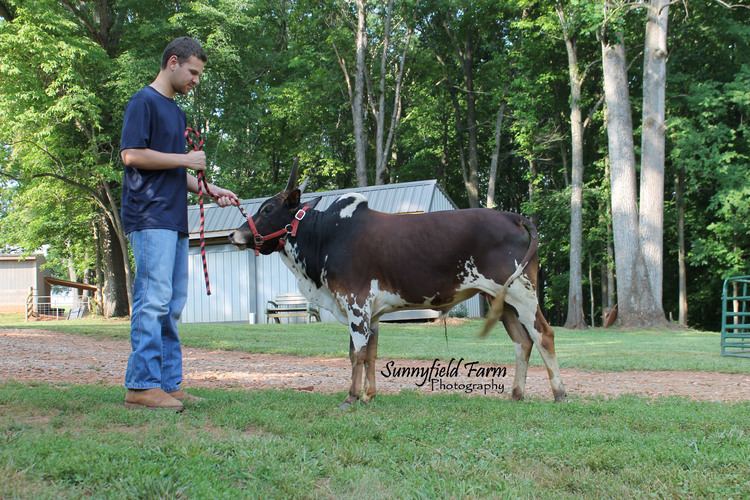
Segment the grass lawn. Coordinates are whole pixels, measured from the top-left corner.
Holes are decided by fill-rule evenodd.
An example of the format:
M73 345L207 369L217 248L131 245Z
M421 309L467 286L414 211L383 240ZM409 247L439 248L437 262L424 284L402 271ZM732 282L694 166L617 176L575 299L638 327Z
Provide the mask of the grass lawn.
M343 412L336 408L344 395L285 391L194 390L208 399L180 414L125 410L120 387L0 382L0 498L240 498L335 498L548 497L552 498L687 497L745 498L750 496L750 402L731 404L695 402L679 398L646 399L628 396L610 400L575 398L563 405L545 401L521 402L455 395L424 395L410 391L378 397L374 403ZM750 373L750 360L719 357L719 334L694 331L571 331L557 328L557 348L562 366L602 370L649 369L709 370ZM345 357L349 343L344 327L336 324L290 325L182 324L183 343L188 346L256 352ZM448 327L447 345L442 324L385 324L381 326L380 356L471 360L509 364L513 362L513 345L499 326L487 340L478 339L479 320ZM38 328L106 338L128 339L129 322L93 319L65 322L24 323L19 317L0 316L0 328Z
M100 498L283 498L490 497L688 497L747 498L750 490L750 403L734 404L700 403L674 398L654 400L626 397L610 400L577 400L564 404L538 401L518 403L487 398L452 395L426 396L411 392L382 397L368 406L342 412L335 408L342 396L285 391L243 391L195 390L208 399L179 414L125 410L120 388L0 383L0 498L59 498L89 496Z
M621 331L605 329L578 331L556 328L556 345L560 366L597 370L667 370L712 371L732 373L750 373L750 359L720 357L720 337L719 333L688 330L641 331ZM264 353L280 353L308 356L347 357L349 341L345 327L338 324L249 325L245 324L186 324L180 326L183 343L187 346ZM437 358L447 360L451 358L508 364L514 362L514 347L501 325L497 326L486 340L478 338L480 320L472 320L459 325L449 326L447 344L442 324L382 324L380 330L379 357L432 359ZM24 322L20 316L0 315L0 328L37 328L98 337L129 339L129 325L127 321L92 319L52 322ZM535 350L532 355L532 365L541 365L539 354Z

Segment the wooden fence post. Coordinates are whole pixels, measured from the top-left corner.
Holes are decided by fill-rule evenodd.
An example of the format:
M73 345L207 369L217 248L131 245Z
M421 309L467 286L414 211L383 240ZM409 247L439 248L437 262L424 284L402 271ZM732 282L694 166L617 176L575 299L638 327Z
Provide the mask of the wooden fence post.
M29 286L29 292L27 296L26 302L25 315L25 320L28 321L33 315L33 302L34 288Z

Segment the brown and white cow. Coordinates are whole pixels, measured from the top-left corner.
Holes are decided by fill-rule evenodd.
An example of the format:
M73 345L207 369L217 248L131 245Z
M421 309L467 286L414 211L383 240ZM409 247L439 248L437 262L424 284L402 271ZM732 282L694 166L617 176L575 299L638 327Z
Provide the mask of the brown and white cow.
M366 198L360 194L344 194L325 211L313 211L320 197L302 204L296 182L297 170L295 164L286 189L263 203L255 215L228 237L239 248L255 247L256 253L270 254L279 251L283 261L297 278L300 290L309 300L331 311L338 320L349 327L352 376L349 394L342 407L358 401L367 402L376 395L375 376L379 317L395 310L429 308L444 311L480 292L495 297L485 334L500 317L515 346L516 368L512 393L514 399L523 399L531 346L535 344L546 366L555 400L564 400L565 391L555 354L553 331L541 313L536 294L538 266L536 229L532 223L521 215L487 209L470 209L411 215L392 215L369 209ZM512 307L503 309L503 302Z

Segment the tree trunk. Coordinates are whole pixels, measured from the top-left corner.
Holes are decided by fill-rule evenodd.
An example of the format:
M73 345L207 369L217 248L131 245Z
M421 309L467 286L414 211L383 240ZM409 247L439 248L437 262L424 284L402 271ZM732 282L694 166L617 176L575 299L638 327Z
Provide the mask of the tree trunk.
M468 195L470 207L474 208L479 207L478 157L478 149L477 128L475 95L473 87L473 42L471 34L468 34L465 43L465 51L462 62L466 89L467 110L466 119L466 129L468 133Z
M128 254L128 246L126 237L118 208L109 183L105 181L101 183L101 189L104 191L109 209L105 211L108 218L120 249L119 254L127 257L121 260L123 266L122 273L124 279L121 286L124 286L128 302L128 311L132 310L133 300L133 281Z
M678 280L679 294L678 321L680 325L686 327L687 325L688 308L686 282L686 268L685 257L686 253L685 244L685 212L684 189L684 172L680 167L677 174L675 194L676 194L678 242Z
M403 52L401 56L395 84L393 108L387 137L385 141L384 150L382 154L382 162L376 166L376 184L382 184L384 183L389 157L391 157L391 153L399 125L402 111L402 103L401 92L406 61L406 57L412 34L411 28L407 33Z
M92 284L95 277L93 270L89 268L84 271L83 276L83 282L86 284ZM91 303L92 294L91 290L83 290L81 295L84 300L88 300L90 305Z
M356 70L352 109L355 146L356 174L359 187L368 186L366 156L366 137L364 127L365 115L363 105L364 98L365 58L367 47L366 22L366 0L357 0L358 21L356 39Z
M614 306L616 302L615 297L616 287L615 283L614 266L615 259L614 258L613 239L612 218L611 195L605 201L605 205L607 225L607 235L606 246L607 258L605 263L605 267L607 295L603 303L606 304L606 309L603 305L603 322L608 313ZM605 163L605 182L609 182L610 176L610 169L608 157ZM608 187L611 192L611 184Z
M500 149L502 127L504 119L504 114L506 103L503 99L500 105L496 116L495 131L494 140L495 138L495 145L492 156L491 161L486 204L487 208L495 208L497 205L495 200L496 180Z
M448 167L449 128L449 122L450 114L445 106L441 106L441 113L442 134L441 139L441 154L439 162L436 165L436 169L435 174L437 179L441 186L445 187L446 174Z
M72 257L68 257L67 262L68 280L72 282L77 282L77 274L75 268L74 262ZM77 301L81 294L81 290L79 289L73 288L73 293Z
M528 184L528 200L529 204L533 207L533 203L535 198L535 193L534 184L536 180L537 176L537 167L536 162L533 158L529 162L529 168L530 176ZM533 211L529 216L530 220L536 225L538 226L538 219Z
M607 110L606 118L609 154L611 165L611 190L615 261L617 277L618 323L625 327L650 326L665 323L662 307L654 301L640 245L638 210L636 199L636 180L632 122L628 88L627 67L622 33L605 32L601 38L605 99Z
M464 184L467 191L470 207L478 207L478 200L475 198L472 202L472 193L477 194L477 190L472 188L468 171L464 143L464 131L461 127L461 121L460 117L461 113L460 107L457 96L457 91L450 81L447 81L455 116L455 131L457 144L459 155L459 160Z
M559 141L560 155L562 163L562 167L563 183L566 190L570 185L570 181L568 173L570 168L568 161L568 152L564 141Z
M663 257L664 170L665 144L665 100L668 10L669 0L650 0L647 10L647 17L644 52L642 132L639 229L642 249L654 301L660 310L662 307Z
M602 306L601 315L602 325L604 325L606 317L610 309L611 305L609 301L608 284L608 266L606 262L600 263L601 298L601 302ZM592 325L594 324L592 320Z
M571 92L570 107L571 141L572 154L571 193L571 213L569 265L569 284L567 317L564 327L572 329L581 329L587 327L583 310L582 271L582 205L583 173L584 169L583 160L583 124L580 103L582 82L579 74L576 43L568 31L567 24L562 7L559 3L556 8L561 25L565 41L568 59L569 79Z
M99 284L102 292L102 307L104 316L108 318L125 316L129 314L128 297L124 269L125 259L117 240L116 232L108 218L103 217L100 224L99 241L102 260L102 280Z
M388 0L385 15L383 41L383 47L380 64L380 74L378 104L378 108L375 115L376 123L376 167L375 184L383 184L385 169L384 133L385 127L385 88L387 56L390 48L390 39L391 17L393 4L393 0ZM393 112L395 113L395 107Z
M15 18L15 7L8 2L4 1L0 1L0 17L9 22L12 22Z
M102 290L104 281L103 266L103 255L101 239L101 221L104 217L100 217L100 220L92 222L92 229L94 234L95 248L95 265L94 276L97 289L94 299L94 310L97 315L103 315L103 297Z
M588 268L589 285L590 303L590 314L591 326L594 327L595 325L595 301L593 275L593 268L591 256L589 253L588 260L589 263Z

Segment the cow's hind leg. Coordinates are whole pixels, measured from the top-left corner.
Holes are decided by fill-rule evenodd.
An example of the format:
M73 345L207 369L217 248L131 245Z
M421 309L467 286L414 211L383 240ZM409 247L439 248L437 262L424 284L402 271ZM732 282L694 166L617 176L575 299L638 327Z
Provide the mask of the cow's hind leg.
M547 369L551 387L556 401L561 401L565 399L566 393L561 377L554 346L554 332L541 313L534 288L525 276L521 276L509 287L506 301L515 308L518 314L518 319L526 330L541 356Z
M506 310L502 317L502 321L508 334L515 344L516 366L512 390L512 398L515 400L522 400L524 396L530 355L533 345L532 341L528 334L523 327L514 311Z
M553 393L556 401L563 401L566 397L566 392L561 379L559 367L555 352L554 337L554 332L537 305L534 327L542 331L542 339L539 346L540 350L540 355L544 350L548 355L548 359L544 359Z

